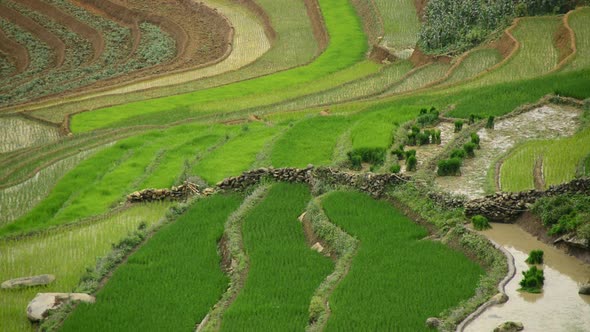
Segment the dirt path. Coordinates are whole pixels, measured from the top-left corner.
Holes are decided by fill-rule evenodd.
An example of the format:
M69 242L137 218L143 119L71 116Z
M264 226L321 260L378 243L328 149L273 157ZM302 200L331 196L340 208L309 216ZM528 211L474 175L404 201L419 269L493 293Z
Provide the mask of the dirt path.
M482 129L477 132L480 137L481 150L476 150L476 158L466 159L461 170L462 175L458 177L436 177L436 183L442 189L455 194L464 195L471 199L482 197L485 193L485 186L487 182L487 175L488 171L497 158L505 154L520 143L536 139L550 139L570 136L574 134L578 124L578 119L581 113L579 110L558 106L550 105L532 109L523 113L497 120L494 130Z
M38 0L19 0L19 2L35 11L40 12L54 20L58 23L68 28L77 34L89 41L93 49L93 56L88 62L93 62L100 58L104 50L105 42L101 33L92 27L63 12L59 9L45 2Z
M12 74L22 73L28 66L29 64L29 57L28 50L22 45L7 37L1 29L0 32L0 50L4 53L11 59L14 64L16 68L16 72Z
M48 45L54 52L53 66L58 67L62 65L65 59L65 45L63 41L35 21L0 3L0 16L30 32L32 34Z

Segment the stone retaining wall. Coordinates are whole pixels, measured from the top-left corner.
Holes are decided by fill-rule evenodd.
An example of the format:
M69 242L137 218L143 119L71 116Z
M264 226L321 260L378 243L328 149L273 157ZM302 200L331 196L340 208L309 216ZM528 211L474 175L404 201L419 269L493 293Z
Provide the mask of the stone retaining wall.
M258 184L264 179L281 182L298 183L305 183L312 186L320 182L330 185L338 185L351 187L370 194L374 197L381 197L389 185L395 185L409 181L410 177L394 174L380 174L366 173L362 174L345 172L326 167L316 168L311 165L305 168L261 168L245 172L238 176L227 178L217 183L215 187L202 190L195 184L187 182L180 186L169 189L146 189L132 193L127 196L127 201L132 203L158 201L167 199L176 200L185 199L189 196L198 195L208 195L220 190L242 190Z
M547 191L541 191L533 190L516 193L498 193L481 198L473 200L465 204L465 216L470 217L476 215L482 215L492 221L499 222L508 222L512 221L529 209L530 205L534 203L540 198L566 194L590 194L590 178L584 178L582 179L576 179L568 183L552 186Z

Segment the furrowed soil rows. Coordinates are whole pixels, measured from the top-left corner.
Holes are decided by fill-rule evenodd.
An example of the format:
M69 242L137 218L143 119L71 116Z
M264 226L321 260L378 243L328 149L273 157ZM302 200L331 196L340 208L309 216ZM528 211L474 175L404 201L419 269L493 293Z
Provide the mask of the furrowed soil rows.
M95 304L89 305L80 304L64 323L60 331L98 331L127 330L161 331L166 330L176 331L193 330L196 324L201 321L227 288L228 279L221 269L221 258L217 252L218 242L222 236L225 222L231 213L240 206L241 199L240 195L219 195L195 201L189 209L173 223L164 227L136 252L131 255L125 264L118 267L103 288L96 294L97 300Z
M303 65L311 61L318 48L317 42L314 40L305 5L299 1L291 1L261 0L257 2L268 15L273 22L277 35L282 37L274 41L273 47L261 57L254 62L240 70L235 70L196 81L170 87L164 87L133 93L114 95L104 98L98 98L46 108L35 112L39 116L55 122L61 122L66 114L76 112L82 109L94 109L151 98L162 97L195 91L244 80ZM239 11L245 10L237 5L223 1L223 3ZM262 23L268 39L269 31L273 29L263 21ZM288 13L292 19L286 20L282 19L284 13Z
M263 89L267 92L277 92L297 85L306 83L318 78L346 68L357 62L363 57L366 50L365 38L362 33L358 19L354 14L354 10L350 4L338 2L334 0L321 0L320 4L326 20L326 26L332 31L330 47L312 63L308 65L276 74L200 92L152 100L148 103L134 103L80 114L72 119L72 128L77 132L95 129L87 125L91 121L100 126L105 125L110 126L120 121L120 125L141 114L143 119L146 113L158 114L158 123L162 121L162 113L167 112L168 117L173 115L177 119L194 116L202 112L201 109L191 110L191 106L216 100L246 96L256 93ZM169 112L174 110L174 114ZM139 104L143 105L140 109Z
M27 6L33 10L43 13L58 23L64 26L83 37L88 42L92 45L93 52L92 53L92 57L88 62L93 62L99 59L103 52L105 45L105 41L101 33L89 25L84 23L65 13L61 10L41 0L19 0L20 3Z
M10 59L10 61L14 63L16 73L21 73L28 67L29 63L29 57L28 53L27 48L11 39L0 29L0 51L5 54L6 58ZM7 75L2 77L8 77Z
M165 204L139 205L110 217L106 217L96 222L78 227L65 229L58 229L13 241L0 241L0 280L6 280L19 277L49 273L56 275L56 282L42 288L36 287L9 291L1 290L0 303L0 319L3 329L13 332L29 332L33 330L31 324L26 315L26 305L40 292L71 292L86 272L86 268L95 266L97 257L103 256L112 250L112 243L117 242L131 232L137 229L139 225L143 223L148 227L161 220L169 206L168 202Z
M271 44L265 33L265 27L261 24L246 10L234 5L226 4L222 4L222 2L216 2L212 4L222 15L226 16L233 26L234 32L234 38L231 44L231 53L224 59L218 63L209 66L149 80L148 81L131 84L120 88L110 89L104 92L95 93L72 99L78 101L97 97L102 95L127 93L135 91L150 89L157 87L169 86L196 80L212 76L239 69L253 62L269 51Z

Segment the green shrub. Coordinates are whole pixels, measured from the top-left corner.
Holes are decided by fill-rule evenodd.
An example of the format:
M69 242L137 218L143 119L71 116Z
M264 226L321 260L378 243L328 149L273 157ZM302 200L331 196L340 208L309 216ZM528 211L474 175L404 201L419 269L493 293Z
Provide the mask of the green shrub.
M395 164L390 167L390 172L394 174L398 174L401 170L401 166L399 164Z
M405 151L405 155L406 159L412 156L416 157L416 150L412 149L413 150L409 150Z
M398 159L399 160L403 160L405 158L405 154L403 150L397 149L392 151L392 155L395 155Z
M464 144L463 148L467 156L467 157L471 158L475 157L475 154L476 144L470 142L465 144Z
M464 159L467 155L466 151L463 149L456 149L451 152L450 158L457 158Z
M588 195L578 194L574 195L563 195L551 197L545 197L536 201L532 208L532 212L539 216L544 226L547 228L550 235L559 235L567 233L575 233L580 237L587 240L590 244L590 228L590 198Z
M360 155L351 155L353 156L349 156L349 157L351 164L351 169L360 170L362 166L362 159Z
M475 144L478 150L479 148L480 150L480 136L476 133L471 133L471 143Z
M477 216L473 216L471 220L473 225L476 230L483 230L490 229L491 227L487 218L483 216L479 215L475 215Z
M493 116L489 116L487 120L487 122L485 128L490 129L494 129L494 125L495 117Z
M536 266L532 266L528 271L522 271L523 278L520 282L521 290L532 293L540 293L542 289L544 282L544 275L543 270L538 269Z
M410 171L416 171L417 165L417 159L414 154L413 156L408 157L406 162L407 170Z
M529 253L529 257L526 259L526 263L531 264L543 264L543 258L544 252L541 250L533 250Z
M501 30L509 25L515 16L523 16L547 14L553 14L559 12L565 12L575 6L575 1L567 0L497 0L493 1L485 0L430 0L425 11L424 22L419 33L419 46L428 53L442 54L447 53L457 53L470 48L486 40L491 33Z
M419 133L417 136L417 144L421 146L424 145L430 144L430 132L426 132L422 133Z
M462 162L462 159L458 158L454 157L456 158L445 159L438 162L438 167L437 174L440 176L451 176L460 175L460 170Z
M363 162L369 163L373 165L381 165L384 163L386 150L385 148L358 148L348 153L349 160L353 166L353 168L360 168L360 163Z
M454 132L457 133L461 131L463 127L464 123L463 121L459 120L457 122L456 120L454 124L455 126Z
M423 127L430 125L436 124L439 120L439 113L436 109L436 108L433 107L428 111L424 108L420 110L420 114L416 120L416 122L422 126Z

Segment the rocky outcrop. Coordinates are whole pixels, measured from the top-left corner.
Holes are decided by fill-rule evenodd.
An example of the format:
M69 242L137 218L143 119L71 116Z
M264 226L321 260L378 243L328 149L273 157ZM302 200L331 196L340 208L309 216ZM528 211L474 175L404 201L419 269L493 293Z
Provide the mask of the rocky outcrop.
M433 329L438 328L441 324L441 320L435 317L431 317L426 320L426 326L429 328Z
M387 186L399 184L407 181L411 178L402 175L392 174L381 174L367 173L361 174L341 171L327 167L314 168L311 164L305 168L262 168L245 172L241 175L236 177L231 177L217 183L217 188L223 190L241 190L259 183L263 179L268 179L281 182L300 183L306 183L312 185L318 182L322 182L329 185L336 185L352 187L370 194L375 197L379 197L383 195Z
M590 179L585 178L583 179L576 179L571 182L551 187L545 191L532 190L518 193L498 193L481 198L473 200L465 204L465 216L470 217L476 215L482 215L492 221L501 222L508 222L512 221L529 209L529 206L541 198L566 194L590 194Z
M60 307L64 303L70 301L79 301L89 303L94 303L95 299L93 296L82 293L38 293L34 299L27 305L27 316L32 322L40 321L47 317L50 310L54 310Z
M9 280L2 283L1 286L2 289L11 289L25 287L29 287L45 285L52 283L55 279L55 275L45 274L43 275L33 276L29 277L25 277Z
M502 304L507 302L509 298L505 293L499 293L497 294L491 298L491 302L492 301L496 304Z
M208 194L205 192L201 192L196 184L188 182L184 182L181 186L174 186L170 189L146 189L138 191L132 193L127 196L127 201L132 203L147 202L160 201L168 199L175 200L185 199L189 196Z
M239 176L227 178L216 184L217 188L224 190L240 190L260 183L261 179L266 178L281 182L300 183L309 183L310 181L312 170L315 169L311 165L306 168L301 169L297 168L261 168L245 172Z
M493 330L495 331L493 332L513 332L522 331L524 328L523 324L519 322L506 322L501 324Z

